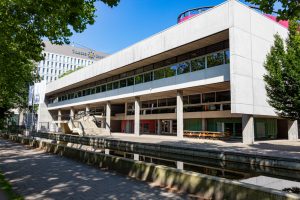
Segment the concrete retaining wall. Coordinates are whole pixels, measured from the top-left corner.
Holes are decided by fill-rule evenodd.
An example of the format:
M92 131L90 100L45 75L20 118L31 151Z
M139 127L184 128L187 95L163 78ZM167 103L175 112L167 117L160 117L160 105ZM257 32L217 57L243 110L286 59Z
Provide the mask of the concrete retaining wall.
M247 199L251 200L256 199L265 200L274 199L278 200L289 199L299 199L299 196L293 194L289 194L276 190L264 188L261 187L220 178L176 169L128 159L116 157L104 154L68 147L64 145L58 144L54 141L47 140L33 139L10 135L9 139L20 143L29 145L36 148L40 148L48 152L68 157L97 167L109 169L140 180L152 182L163 187L171 187L180 191L198 195L205 198L222 199Z
M204 158L214 159L224 161L236 162L254 165L266 167L278 168L294 170L300 170L300 161L299 159L265 156L249 154L232 152L217 151L204 149L198 150L191 148L157 144L142 143L127 141L123 141L111 139L96 137L82 137L70 135L57 134L41 133L37 133L36 136L38 137L67 142L78 144L85 145L93 146L99 148L131 152L139 154L152 156L157 157L165 157L176 160L180 159L183 161L192 162L199 159Z

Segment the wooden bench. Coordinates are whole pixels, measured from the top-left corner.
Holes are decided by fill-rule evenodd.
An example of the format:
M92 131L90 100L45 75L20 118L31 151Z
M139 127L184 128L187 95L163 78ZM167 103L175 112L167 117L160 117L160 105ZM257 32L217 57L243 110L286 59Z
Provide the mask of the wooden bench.
M226 138L230 136L230 133L226 132L221 132L205 131L192 131L186 130L184 131L184 135L185 137L198 138L210 138L215 139L222 138Z

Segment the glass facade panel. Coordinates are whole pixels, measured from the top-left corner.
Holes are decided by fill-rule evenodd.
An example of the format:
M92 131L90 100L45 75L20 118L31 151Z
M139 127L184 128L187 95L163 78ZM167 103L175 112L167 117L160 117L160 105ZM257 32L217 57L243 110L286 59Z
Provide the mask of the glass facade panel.
M165 77L165 69L160 69L155 71L154 72L154 80L156 80L161 79Z
M184 62L179 64L178 63L177 72L178 75L190 72L190 63L188 62Z
M102 85L101 88L101 92L105 92L106 90L106 85Z
M122 79L124 80L120 80L120 88L126 87L127 86L127 82L126 79Z
M199 95L190 95L189 98L189 104L197 104L201 103L201 96Z
M207 66L208 68L224 64L224 53L222 52L217 52L219 53L214 53L207 56Z
M225 64L229 64L230 62L230 52L231 51L227 50L224 52L225 56Z
M107 86L107 91L112 90L112 83L108 83Z
M115 81L117 82L113 82L113 89L118 89L119 87L119 81Z
M216 95L216 101L219 102L226 101L230 101L230 91L223 91L221 92L217 92Z
M143 74L142 74L135 76L135 84L138 84L143 83L143 78L144 80Z
M191 61L191 71L196 71L200 70L205 69L205 57L201 57L203 58L199 58L192 60Z
M166 77L171 77L176 75L177 65L173 65L168 67L167 67L165 71L165 77L168 78Z
M154 73L150 72L149 73L145 73L144 76L144 82L149 82L153 80L153 76L151 75Z
M101 91L101 86L97 86L99 87L96 87L96 93L100 93Z
M127 86L135 85L134 84L134 77L131 77L127 79Z
M176 106L176 98L168 98L167 101L167 106Z
M202 102L204 103L215 102L215 93L214 92L212 93L208 93L202 94Z

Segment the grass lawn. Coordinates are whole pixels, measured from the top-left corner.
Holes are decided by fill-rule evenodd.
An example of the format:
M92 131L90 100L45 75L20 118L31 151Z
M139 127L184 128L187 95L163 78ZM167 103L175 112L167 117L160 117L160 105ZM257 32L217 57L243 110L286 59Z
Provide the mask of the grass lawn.
M21 200L25 199L21 196L15 193L12 189L12 187L10 183L5 179L4 175L0 172L0 190L5 194L8 199L9 200Z

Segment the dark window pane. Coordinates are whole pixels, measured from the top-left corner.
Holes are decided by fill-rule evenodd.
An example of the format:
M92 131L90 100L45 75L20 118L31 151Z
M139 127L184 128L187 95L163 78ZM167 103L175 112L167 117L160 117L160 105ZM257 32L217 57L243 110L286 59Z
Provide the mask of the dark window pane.
M167 106L175 106L176 104L176 98L168 98L167 101Z
M149 100L149 105L152 109L153 108L157 107L157 100L152 100L150 102Z
M91 90L91 94L95 94L95 88L92 88Z
M197 104L201 103L200 95L190 95L189 98L189 104Z
M173 65L168 67L165 69L165 77L171 77L176 75L177 65Z
M188 104L188 96L184 96L183 99L183 104Z
M230 52L231 51L227 50L223 53L225 53L225 64L229 64L230 62Z
M152 81L153 75L152 77L152 72L151 72L144 74L144 82L147 82Z
M154 80L156 80L161 79L165 77L165 69L160 69L155 71L154 72Z
M231 104L223 104L223 110L231 110Z
M82 96L85 96L86 95L86 91L84 89L82 92Z
M124 78L128 75L125 73L121 74L120 73L120 78Z
M96 87L96 93L100 93L101 91L101 86L97 86L99 87Z
M166 99L159 99L158 102L158 107L162 107L168 105L166 103Z
M202 94L202 102L205 103L211 102L215 102L215 93L205 93L207 94Z
M127 83L126 79L122 79L124 80L120 80L120 88L126 87L126 83Z
M135 84L138 84L143 83L143 74L135 76Z
M107 91L112 90L112 83L108 83L107 86Z
M78 97L81 97L82 96L82 92L80 91L77 93Z
M210 55L207 56L207 65L208 69L210 67L212 67L224 64L224 53L222 52L218 52L220 53L214 53Z
M135 74L139 74L143 72L143 68L140 68L135 70Z
M86 91L86 95L90 95L90 89L87 89Z
M117 82L113 82L113 89L118 89L119 87L119 81L115 81Z
M191 71L196 71L200 70L205 69L205 57L201 57L203 58L199 58L192 60L191 61Z
M179 64L178 63L177 73L178 75L190 72L190 63L188 62L184 62Z
M106 85L102 85L101 88L101 92L105 92L106 90Z
M131 77L127 79L127 86L135 85L134 84L134 77Z
M142 108L148 108L149 106L149 102L148 101L144 101L143 103L142 101Z
M224 91L220 92L217 92L216 95L216 100L217 102L226 101L230 101L230 91Z

